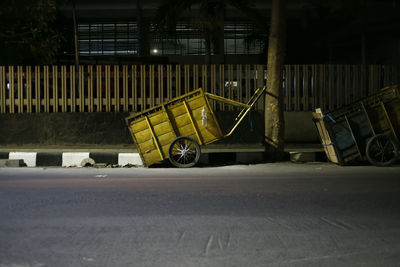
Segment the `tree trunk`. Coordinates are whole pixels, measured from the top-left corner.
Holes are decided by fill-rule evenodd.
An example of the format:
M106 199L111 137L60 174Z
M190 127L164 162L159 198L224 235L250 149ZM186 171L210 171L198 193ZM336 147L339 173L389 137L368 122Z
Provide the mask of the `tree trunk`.
M286 23L285 18L286 0L273 0L272 3L271 18L271 22L269 38L267 72L267 92L265 96L265 132L266 150L269 160L273 161L282 160L284 155L284 127L283 104L283 96L282 81L284 58L286 35Z

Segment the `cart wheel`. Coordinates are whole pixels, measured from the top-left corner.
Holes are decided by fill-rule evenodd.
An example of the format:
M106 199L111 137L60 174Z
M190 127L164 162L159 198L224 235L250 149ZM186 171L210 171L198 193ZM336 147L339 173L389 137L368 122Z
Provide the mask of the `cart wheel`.
M169 150L169 159L172 164L176 167L185 168L194 166L198 161L200 157L201 150L199 145L194 139L184 136L176 138L170 145Z
M395 162L398 157L398 149L396 143L388 135L384 134L379 134L372 137L368 142L366 148L366 156L370 163L376 166L387 166Z

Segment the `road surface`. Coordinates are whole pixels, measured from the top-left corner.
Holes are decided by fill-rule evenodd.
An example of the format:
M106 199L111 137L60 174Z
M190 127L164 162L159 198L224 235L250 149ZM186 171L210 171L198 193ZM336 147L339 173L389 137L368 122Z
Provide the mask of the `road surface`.
M55 266L243 266L400 266L400 167L377 168L372 166L342 167L327 163L309 164L276 163L259 165L185 169L165 168L96 169L88 168L0 168L0 267Z

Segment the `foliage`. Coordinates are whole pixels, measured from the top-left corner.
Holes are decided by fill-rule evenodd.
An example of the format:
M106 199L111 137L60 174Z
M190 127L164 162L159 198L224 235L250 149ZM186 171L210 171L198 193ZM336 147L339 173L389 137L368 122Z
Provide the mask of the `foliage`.
M2 0L0 4L0 64L49 64L53 63L58 52L62 36L56 28L56 5L55 0Z

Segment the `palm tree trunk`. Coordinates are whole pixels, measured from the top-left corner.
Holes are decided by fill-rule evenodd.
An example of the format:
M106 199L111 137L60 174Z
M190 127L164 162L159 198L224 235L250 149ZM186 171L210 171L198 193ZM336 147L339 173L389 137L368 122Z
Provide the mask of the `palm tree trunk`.
M284 58L284 54L286 38L286 23L285 18L286 0L273 0L272 3L271 18L271 22L269 38L267 72L267 93L265 96L265 132L266 150L268 158L273 161L282 160L284 155L284 127L283 104L283 98L282 81Z

